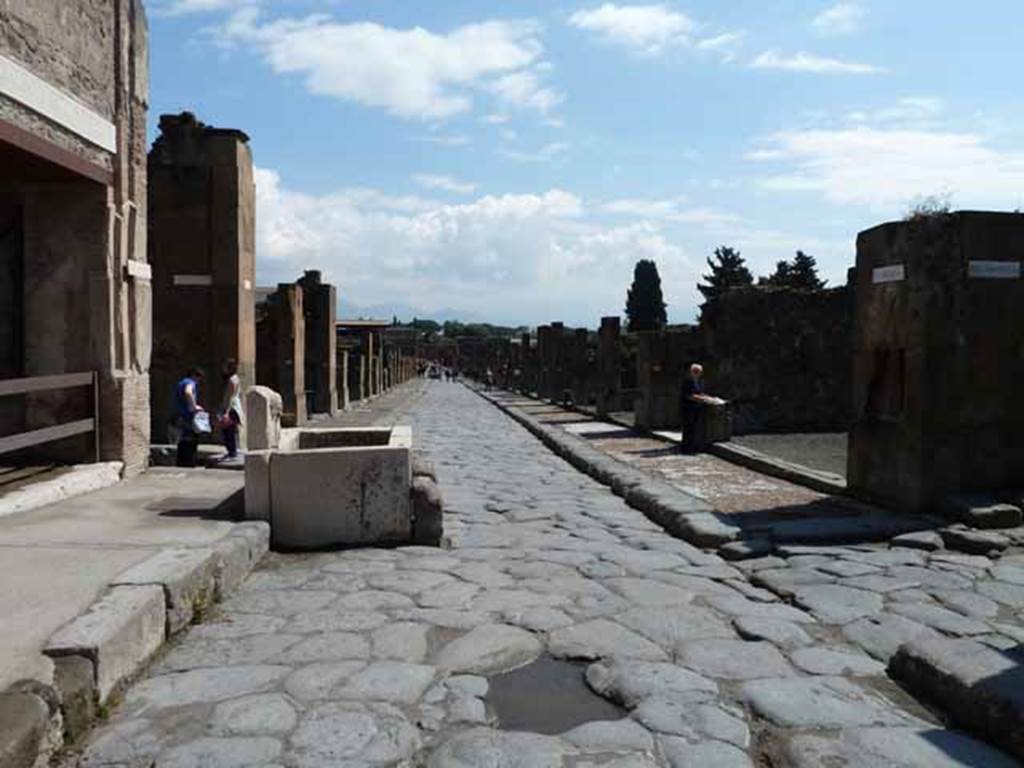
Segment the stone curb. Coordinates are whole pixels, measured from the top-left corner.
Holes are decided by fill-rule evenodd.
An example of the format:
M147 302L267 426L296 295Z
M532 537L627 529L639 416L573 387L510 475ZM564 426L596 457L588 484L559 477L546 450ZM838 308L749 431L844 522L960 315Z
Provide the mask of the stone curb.
M68 468L65 472L49 479L44 479L8 493L0 501L0 517L12 514L29 511L80 495L113 486L122 480L123 462L114 461L92 464L76 465Z
M646 473L623 464L589 445L582 439L557 428L546 425L527 415L511 408L485 393L470 388L525 428L556 454L584 473L610 488L617 495L672 535L699 547L716 548L741 538L741 529L722 520L712 505Z
M18 767L46 764L53 751L82 737L103 708L138 673L167 639L203 617L209 606L237 588L269 548L269 524L257 521L236 522L229 533L208 547L164 549L119 575L85 612L56 631L42 650L54 663L54 688L35 683L42 691L26 690L31 683L16 684L0 695L0 765Z
M729 462L752 469L763 474L771 476L830 495L852 495L844 478L836 474L817 470L798 464L769 456L753 449L726 443L715 443L707 448L707 452Z

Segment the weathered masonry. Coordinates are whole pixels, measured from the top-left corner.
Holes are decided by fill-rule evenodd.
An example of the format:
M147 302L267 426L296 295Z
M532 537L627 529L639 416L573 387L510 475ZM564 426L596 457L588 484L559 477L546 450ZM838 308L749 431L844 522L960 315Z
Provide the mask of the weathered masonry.
M155 441L162 441L168 417L173 413L172 393L174 385L189 367L201 366L208 375L201 391L202 404L213 411L221 402L223 382L218 373L225 358L236 359L243 389L255 383L256 348L254 295L255 251L255 190L248 137L240 131L207 127L190 113L160 117L160 133L149 155L149 254L153 269L153 304L154 346L152 366L152 433Z
M950 494L961 492L996 492L1018 487L1024 474L1024 399L1020 396L1024 374L1024 214L961 212L881 225L858 236L856 303L853 337L853 391L855 419L850 435L848 479L852 488L887 503L911 510L935 508Z
M62 0L58 2L8 2L0 4L0 377L13 390L19 388L8 380L78 373L97 379L96 407L88 387L24 393L0 399L0 458L22 444L55 460L78 461L94 459L93 418L98 417L100 458L124 461L129 474L146 467L149 439L149 371L151 339L151 284L146 252L146 113L148 97L148 31L141 0ZM21 388L58 384L66 379L22 383Z

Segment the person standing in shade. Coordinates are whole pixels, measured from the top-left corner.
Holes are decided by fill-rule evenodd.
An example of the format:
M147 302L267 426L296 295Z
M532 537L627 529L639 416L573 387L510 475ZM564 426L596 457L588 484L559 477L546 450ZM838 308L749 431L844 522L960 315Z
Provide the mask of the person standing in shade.
M204 373L201 368L195 367L190 369L182 379L175 385L175 420L179 433L177 448L176 464L180 467L196 467L199 436L194 427L194 419L196 414L205 410L199 403L199 387L204 378Z
M232 358L227 358L222 365L221 372L224 383L224 392L221 405L219 422L226 453L222 460L231 460L238 457L238 434L242 420L241 383L238 374L238 365L236 360Z
M681 393L682 429L682 452L687 453L694 453L697 449L696 435L698 426L703 410L711 399L706 395L703 382L703 367L698 362L690 365L689 374L684 380Z

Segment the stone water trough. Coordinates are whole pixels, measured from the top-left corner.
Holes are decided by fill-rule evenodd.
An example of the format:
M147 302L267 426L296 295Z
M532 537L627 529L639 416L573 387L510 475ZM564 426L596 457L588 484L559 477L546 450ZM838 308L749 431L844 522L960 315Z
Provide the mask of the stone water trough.
M268 521L273 548L286 550L409 544L438 545L441 539L443 507L433 468L415 458L412 448L412 428L405 426L357 428L280 428L281 397L266 387L251 387L247 394L246 408L249 425L249 447L245 459L245 518Z

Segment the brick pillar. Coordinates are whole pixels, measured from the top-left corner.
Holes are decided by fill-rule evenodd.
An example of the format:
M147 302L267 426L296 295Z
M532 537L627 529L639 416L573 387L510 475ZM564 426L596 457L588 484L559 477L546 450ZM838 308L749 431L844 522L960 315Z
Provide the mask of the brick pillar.
M307 419L305 388L305 322L303 308L303 292L300 286L295 284L279 284L277 290L261 305L257 327L257 382L273 389L282 395L282 423L288 427L303 424Z
M600 417L605 417L609 414L621 410L621 351L620 347L621 321L618 316L602 317L598 337L596 388L596 402L597 412Z
M322 283L320 271L308 270L297 282L303 290L303 308L305 316L305 384L310 393L313 412L335 415L338 409L336 317L337 295L334 285Z

